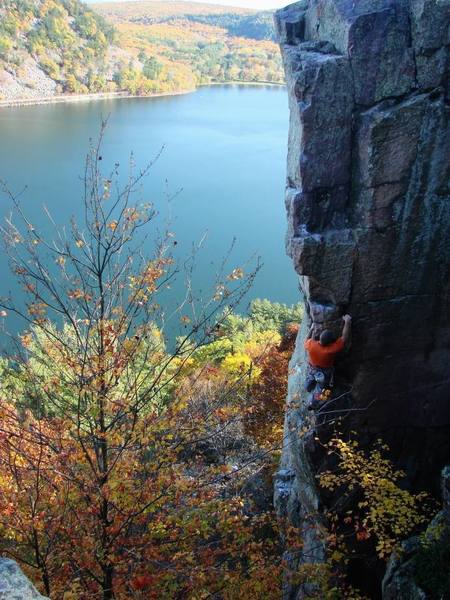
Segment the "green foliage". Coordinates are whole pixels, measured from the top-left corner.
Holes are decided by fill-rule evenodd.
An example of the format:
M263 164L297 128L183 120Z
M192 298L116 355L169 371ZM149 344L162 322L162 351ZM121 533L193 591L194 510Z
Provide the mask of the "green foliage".
M61 76L60 70L58 65L55 61L45 56L41 58L40 63L41 68L54 80L60 80Z
M202 365L209 363L220 364L227 360L226 365L237 364L251 364L248 360L243 358L243 355L256 354L261 353L270 346L279 343L287 328L290 323L300 323L302 316L302 308L300 304L291 306L270 301L266 299L262 300L256 299L251 302L247 315L240 315L230 311L219 319L220 323L217 327L216 340L204 346L198 348L195 353L195 360L197 364Z
M259 376L260 372L259 364L268 353L269 349L277 346L288 329L289 324L301 322L302 314L302 309L300 305L290 306L265 300L256 300L251 302L247 316L230 312L223 314L219 319L219 323L216 327L216 339L208 344L198 347L193 354L193 364L198 367L213 365L220 368L225 374L232 375L247 372L249 383ZM285 393L284 388L281 393Z
M275 33L273 23L273 13L270 11L266 11L250 15L244 15L233 13L218 15L189 15L188 19L192 21L206 24L226 29L230 35L240 37L257 40L268 40L275 41Z
M230 312L220 317L216 339L195 349L189 364L190 368L202 368L207 365L215 365L225 377L236 376L245 371L252 370L252 377L258 377L259 373L258 362L261 354L266 357L268 348L275 347L280 341L290 323L301 321L301 305L290 306L265 300L254 300L250 305L248 314L244 316ZM52 361L47 365L46 356L53 356L53 362L61 360L54 348L49 348L38 329L32 329L22 335L21 342L33 358L29 360L27 373L5 360L0 361L0 392L9 398L15 398L17 403L22 409L39 407L48 414L52 414L50 407L46 408L47 384L51 383ZM147 338L140 351L142 360L137 355L134 365L142 374L144 380L152 377L155 366L151 362L144 360L144 356L168 356L162 336L157 328L153 327L147 334ZM70 328L66 328L60 333L53 324L49 329L53 337L63 339L68 348L75 344ZM163 392L155 400L158 406L163 406L168 402L173 391L173 385L166 385ZM80 83L69 81L73 87L69 91L78 92ZM30 379L41 382L31 388L27 383ZM65 403L70 404L69 394ZM170 368L166 374L170 378ZM284 389L280 392L284 397ZM29 373L35 373L32 378Z
M446 597L450 592L450 533L446 527L431 526L435 531L430 535L429 531L422 537L420 549L413 559L415 580L419 587L425 591L431 600L438 600Z
M87 75L87 86L90 92L100 92L106 88L107 82L105 76L101 74L97 73L91 69L90 69Z
M119 88L127 91L134 95L146 92L146 83L145 79L142 75L141 71L136 68L132 66L128 66L123 68L115 74L115 80L118 84Z
M360 591L348 585L335 569L335 565L331 561L326 563L304 563L300 565L297 571L291 572L287 569L287 578L290 583L299 586L305 586L308 590L308 597L312 600L370 600L361 594Z
M144 76L149 79L156 80L158 79L163 69L163 64L154 57L149 57L151 58L146 59L142 70Z
M0 26L0 30L4 32L12 38L16 35L19 29L19 20L15 14L7 14L2 21Z
M236 339L247 338L251 337L255 333L263 333L268 331L272 331L282 335L286 332L286 327L291 323L299 323L302 318L303 310L300 304L290 306L283 304L270 301L266 299L256 299L251 302L249 309L248 316L242 316L234 314L229 314L221 325L221 330L223 334Z
M289 306L285 304L271 302L266 299L262 300L255 300L251 303L249 316L255 326L259 331L263 331L267 329L273 329L277 331L281 334L285 333L287 325L291 323L298 323L302 320L303 309L301 304Z
M90 39L94 39L98 32L98 26L96 18L93 14L83 13L78 15L75 19L75 27L84 38Z
M64 366L65 354L76 347L76 341L73 329L68 324L61 331L53 324L48 324L46 333L35 326L21 335L21 342L30 356L28 363L17 366L4 359L0 359L0 392L10 399L14 399L16 406L22 410L39 408L39 413L49 416L59 416L58 406L49 401L51 387L59 385L60 405L70 406L75 413L77 400L73 395L73 388L61 382L70 380L71 367ZM155 372L161 359L167 356L164 341L161 333L154 325L147 327L138 351L134 353L133 369L139 374L137 381L143 382L155 376ZM173 385L169 383L153 399L151 409L160 409L168 403L173 391ZM64 346L59 348L57 343L49 344L48 337L64 340ZM119 383L116 390L120 393L125 393L125 386ZM59 377L55 379L55 364L59 365ZM171 369L164 375L168 380L171 376Z
M9 51L10 51L13 45L11 40L10 39L6 37L0 36L0 58L2 58L7 59Z
M75 75L70 72L66 77L64 85L64 91L70 93L77 93L75 94L87 93L89 90L83 83L79 81Z

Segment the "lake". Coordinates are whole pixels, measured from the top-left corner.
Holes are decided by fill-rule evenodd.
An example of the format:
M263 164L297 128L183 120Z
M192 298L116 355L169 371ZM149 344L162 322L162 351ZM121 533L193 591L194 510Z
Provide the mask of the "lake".
M264 264L247 299L265 298L291 304L299 300L296 277L291 263L285 255L284 242L286 223L284 198L288 121L287 93L283 87L214 86L201 88L196 93L170 97L121 99L0 109L0 176L14 193L28 186L22 198L24 208L34 225L46 227L50 238L52 233L41 207L45 204L58 224L66 224L72 215L81 217L81 176L90 138L97 138L102 116L109 116L103 151L105 175L117 161L125 178L131 151L138 168L142 167L164 149L144 184L143 195L165 215L170 210L181 256L190 253L192 245L207 235L199 257L196 285L206 289L223 257L236 237L230 265L240 265L256 254ZM9 292L18 293L7 267L6 258L1 259L2 284L1 296ZM8 200L2 197L2 217L9 212ZM8 328L16 329L20 326L9 316ZM175 195L169 207L165 197Z

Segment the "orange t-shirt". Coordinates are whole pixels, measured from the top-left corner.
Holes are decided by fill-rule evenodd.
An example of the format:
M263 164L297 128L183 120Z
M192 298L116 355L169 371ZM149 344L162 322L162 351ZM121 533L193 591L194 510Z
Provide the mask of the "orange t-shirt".
M320 368L329 368L333 367L336 354L343 350L345 344L344 339L341 337L330 345L324 346L318 341L311 339L305 340L304 346L307 351L311 365Z

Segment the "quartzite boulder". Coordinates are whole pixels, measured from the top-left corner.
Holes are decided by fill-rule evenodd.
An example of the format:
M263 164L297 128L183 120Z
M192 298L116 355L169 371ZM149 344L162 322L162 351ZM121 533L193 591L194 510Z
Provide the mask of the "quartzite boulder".
M303 344L311 321L339 332L343 312L350 312L353 318L352 346L338 364L336 380L341 391L351 390L333 408L337 410L352 408L342 427L357 432L363 448L382 438L391 448L394 462L406 472L409 488L438 491L440 470L450 459L450 118L450 0L303 0L278 12L275 19L285 67L291 115L289 136L286 204L288 219L287 248L299 277L307 315L299 334L292 364L286 420L286 440L274 497L279 509L297 523L309 521L305 551L324 556L325 546L320 540L322 498L314 476L328 463L314 441L318 423L309 424L304 387L306 360ZM289 585L285 597L301 597L301 592ZM314 432L302 437L297 434L303 428Z
M0 600L48 600L41 595L25 576L15 561L5 558L0 558Z

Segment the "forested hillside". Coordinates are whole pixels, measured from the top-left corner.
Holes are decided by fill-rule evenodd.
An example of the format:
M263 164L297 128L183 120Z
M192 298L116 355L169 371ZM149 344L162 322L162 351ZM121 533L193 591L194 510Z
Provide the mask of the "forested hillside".
M108 89L108 82L112 81L114 61L111 54L114 35L114 29L99 16L77 0L8 0L0 5L0 96L44 96L56 93L98 91Z
M116 23L129 23L152 24L184 19L225 29L230 35L244 37L257 40L270 40L275 41L275 35L273 25L273 13L269 11L260 12L253 10L236 7L231 7L195 2L178 1L163 2L159 0L140 0L133 2L112 2L93 5L94 10L107 17L109 21Z
M93 6L98 13L116 26L121 46L131 53L142 64L144 76L156 83L153 88L164 90L174 78L182 80L184 86L227 81L258 82L283 82L283 75L278 47L273 41L272 13L260 12L197 3L177 2L140 1L121 3L116 2ZM122 84L134 88L142 85L135 66L134 71L126 71ZM171 77L164 72L169 69Z
M279 49L272 40L272 14L200 4L175 2L167 4L161 2L115 3L92 7L76 0L7 0L0 5L0 100L49 97L59 94L88 93L120 91L141 95L192 90L198 85L231 81L254 82L283 82Z
M230 35L243 37L258 40L268 40L275 41L275 35L273 27L273 16L270 10L252 15L243 15L231 13L220 15L195 15L187 17L193 21L221 27L227 30Z

